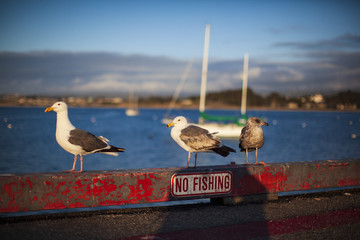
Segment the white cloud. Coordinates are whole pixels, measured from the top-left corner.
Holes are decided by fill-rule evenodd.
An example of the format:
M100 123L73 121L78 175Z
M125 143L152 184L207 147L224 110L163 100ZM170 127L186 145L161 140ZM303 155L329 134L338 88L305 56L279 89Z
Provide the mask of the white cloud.
M43 78L39 78L37 79L36 79L30 82L31 85L38 85L43 83Z
M322 63L310 64L307 66L311 69L316 69L323 70L327 69L328 70L336 69L339 67L335 65L334 64L325 62L326 63Z
M123 74L115 73L107 73L109 74L104 74L97 76L94 77L94 81L115 81L124 80L125 76Z
M261 73L261 68L259 67L252 67L254 68L250 68L248 72L248 78L256 78L260 77Z
M300 71L287 67L279 67L276 69L280 72L276 75L276 79L280 82L296 82L304 80L304 73L303 75Z
M96 91L105 92L120 91L128 88L128 84L124 82L117 81L113 79L107 79L103 80L98 80L87 82L89 83L75 85L72 89L76 92L76 91L81 92L98 92Z
M49 94L78 93L127 93L130 87L134 87L137 91L148 92L155 95L159 93L172 95L186 67L186 61L172 60L160 57L140 56L135 57L110 54L103 54L91 53L87 54L51 53L44 53L41 57L27 53L18 54L0 53L0 59L11 67L3 68L0 72L0 94L17 92L26 94L41 93ZM314 52L311 61L290 62L253 61L249 70L249 85L255 92L264 93L273 91L288 92L301 89L310 91L315 88L325 91L335 89L360 89L358 81L360 75L359 60L359 53L329 52L331 53ZM242 68L242 60L225 61L213 62L209 68L208 91L219 91L228 89L241 88ZM181 95L199 94L201 74L201 61L197 61L193 66L186 81ZM60 66L53 69L52 66Z
M148 82L144 82L138 86L142 91L153 92L160 92L172 90L169 87L169 85L164 83L165 82L158 82L150 81Z
M71 82L76 85L77 84L81 84L85 82L85 80L83 78L79 77L76 78Z
M134 88L138 92L149 92L153 93L166 91L170 92L177 86L174 86L173 81L163 81L170 77L165 74L144 75L126 76L119 74L106 74L95 77L88 82L84 81L79 78L75 78L72 82L73 86L72 90L75 92L112 92L116 91L121 92L127 92L129 88Z
M351 76L358 77L360 74L360 67L356 67L358 68L348 69L342 71L343 75L348 77Z

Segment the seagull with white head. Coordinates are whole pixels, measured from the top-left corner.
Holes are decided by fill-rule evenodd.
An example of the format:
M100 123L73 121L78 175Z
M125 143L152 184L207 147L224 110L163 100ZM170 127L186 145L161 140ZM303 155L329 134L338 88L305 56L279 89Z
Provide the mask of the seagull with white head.
M79 172L83 172L83 155L94 153L101 153L108 154L114 156L118 156L118 152L122 152L126 149L113 146L108 144L109 140L101 136L96 136L90 133L80 129L75 128L70 121L68 115L68 105L64 102L55 102L52 106L45 109L45 112L53 111L57 113L56 130L56 139L59 145L66 151L75 155L74 158L73 168L65 172L74 172L76 164L77 159L77 155L80 155L81 167Z
M231 148L226 146L222 143L220 139L215 136L207 130L196 125L188 123L185 117L179 116L166 126L169 127L174 126L171 130L171 136L179 146L189 153L188 155L187 168L193 151L195 154L195 166L196 168L197 152L211 152L216 153L224 157L228 156L230 152L237 152Z

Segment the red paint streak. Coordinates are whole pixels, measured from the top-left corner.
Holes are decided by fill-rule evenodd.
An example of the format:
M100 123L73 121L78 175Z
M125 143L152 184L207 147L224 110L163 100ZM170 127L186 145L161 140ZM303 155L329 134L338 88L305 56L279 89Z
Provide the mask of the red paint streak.
M356 179L351 179L346 178L338 180L338 185L339 187L346 186L351 186L360 185L360 178Z
M45 202L49 202L49 198L55 198L58 192L60 187L58 185L54 187L54 184L58 184L60 183L50 181L46 180L48 181L44 181L44 183L45 187L43 187L41 201Z
M70 190L67 186L65 190L61 192L61 194L66 196L70 191Z
M62 182L58 182L56 187L55 188L56 192L59 192L59 189L67 183L64 181Z
M311 173L310 172L307 176L307 178L303 180L303 183L301 187L301 190L307 190L311 189L309 180L310 180L312 176L311 177Z
M100 201L99 204L100 206L104 206L117 205L122 205L128 203L128 201L122 200L117 200L119 201L113 200L106 200L104 201Z
M5 184L4 189L7 194L7 195L9 198L13 198L14 194L12 191L12 185L14 184Z
M32 181L31 181L27 179L26 180L26 181L28 185L29 189L32 189L33 185Z
M155 173L149 173L148 175L151 179L155 179L158 180L160 179L153 174Z
M16 202L16 196L15 198L16 192L13 191L16 190L16 182L12 182L14 183L4 184L4 190L6 193L8 200L7 198L7 203L5 207L0 207L0 212L16 212L21 210L19 203ZM3 201L2 199L1 203ZM14 187L14 189L12 188Z
M312 215L271 221L265 221L248 223L214 227L204 229L186 230L173 232L169 232L143 236L138 236L127 238L132 240L141 239L151 239L153 238L177 240L198 239L206 239L210 240L217 239L250 239L267 237L298 232L309 231L354 223L360 223L360 208L353 209L347 209L324 213L316 215Z
M307 190L312 189L310 187L310 183L308 182L307 182L303 183L303 185L301 187L302 190Z
M56 209L63 209L67 207L63 202L64 201L62 201L58 199L57 198L54 202L50 202L45 205L44 208L45 210Z
M73 191L74 189L76 193L76 199L90 200L92 195L91 189L92 181L91 183L88 179L84 179L80 180L80 179L75 182L76 185L72 187Z
M329 166L331 169L331 171L333 171L335 167L349 167L347 166L351 163L348 162L344 162L346 163L333 163L329 164Z
M249 174L254 171L248 169L249 175L244 176L242 179L236 180L241 183L240 189L239 190L239 194L245 195L248 194L255 194L269 192L277 192L283 190L284 184L287 180L288 176L280 170L269 167L264 167L262 173L257 173Z
M117 188L117 187L114 183L114 179L110 179L108 178L104 179L94 178L93 181L93 195L100 198L97 199L102 199L106 197L111 193L116 192ZM101 186L98 186L99 185Z
M15 205L17 206L7 206L4 208L0 207L0 212L19 212L21 209L19 205Z
M84 203L80 202L75 202L77 203L69 203L68 207L71 208L79 208L84 207L88 207L90 206L85 206Z
M287 179L287 175L279 171L276 172L276 174L272 174L269 170L269 168L267 168L259 177L259 181L261 181L268 190L268 192L275 192L280 191L283 185L283 184ZM258 176L259 175L255 175L255 178L257 178Z
M140 179L141 176L136 176L138 179L137 184L133 186L129 185L130 193L127 198L129 199L131 203L135 203L140 201L141 200L145 200L150 202L155 200L151 200L150 197L151 197L154 190L152 187L153 184L151 180L146 177L150 175L149 174L148 174L141 175L145 178L144 179Z
M49 186L53 186L53 182L49 181L45 181L45 183L44 181L45 185Z

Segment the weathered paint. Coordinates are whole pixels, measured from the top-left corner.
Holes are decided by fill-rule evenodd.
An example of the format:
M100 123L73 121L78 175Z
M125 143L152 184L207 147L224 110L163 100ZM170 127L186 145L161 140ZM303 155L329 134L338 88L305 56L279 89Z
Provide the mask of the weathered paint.
M104 206L156 202L208 197L212 198L250 195L257 194L339 187L360 185L360 159L346 160L287 163L275 163L264 165L238 165L234 164L217 166L210 166L194 168L170 168L88 172L78 173L50 173L28 174L0 175L0 212L13 212L38 210ZM194 175L215 173L223 173L228 172L232 175L231 191L218 192L179 196L171 193L171 180L174 175L190 174Z

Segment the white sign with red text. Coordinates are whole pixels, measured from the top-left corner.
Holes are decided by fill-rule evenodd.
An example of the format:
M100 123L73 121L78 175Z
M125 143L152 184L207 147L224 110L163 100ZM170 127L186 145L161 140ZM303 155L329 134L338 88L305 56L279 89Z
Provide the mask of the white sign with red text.
M230 193L232 189L232 172L214 172L212 173L182 173L173 175L171 181L171 192L173 196L178 197L194 196L199 195L221 194Z

